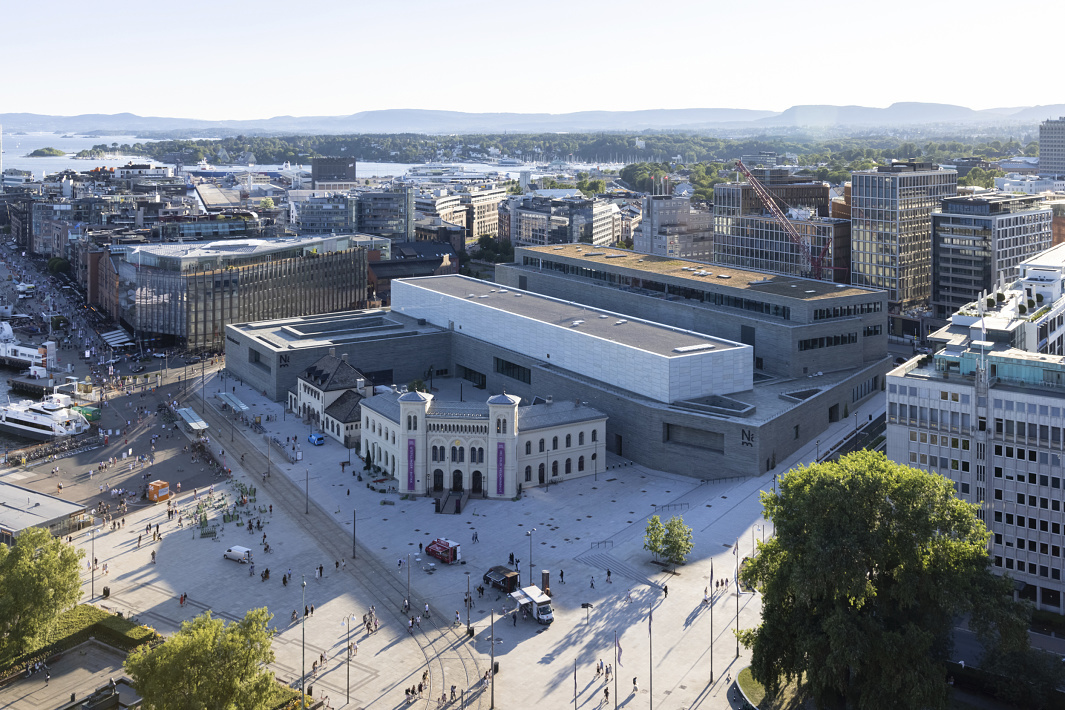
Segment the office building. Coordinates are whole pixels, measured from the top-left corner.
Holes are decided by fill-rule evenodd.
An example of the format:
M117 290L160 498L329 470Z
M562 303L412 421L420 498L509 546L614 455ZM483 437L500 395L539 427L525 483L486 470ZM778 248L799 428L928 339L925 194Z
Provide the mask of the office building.
M713 261L718 264L804 277L813 277L815 259L820 265L819 280L848 283L850 274L850 224L848 220L828 218L830 193L828 184L821 182L798 182L783 171L784 175L764 175L760 180L807 245L808 254L788 236L779 222L765 207L749 183L730 183L715 186L713 213L714 225Z
M289 191L290 222L301 235L332 234L348 234L358 231L357 197L343 193L316 195L312 193L300 194L292 194L296 191Z
M311 176L313 189L327 191L337 191L353 189L357 184L356 159L349 157L323 157L311 158Z
M505 224L501 231L513 244L534 246L554 244L583 243L601 246L613 245L620 234L619 208L607 201L577 197L552 198L530 193L522 196L512 196L500 206L500 215Z
M1039 137L1039 171L1041 175L1052 176L1065 176L1065 116L1057 119L1049 119L1040 124Z
M479 187L469 187L459 193L467 209L466 225L470 234L470 240L475 241L483 236L496 238L498 234L498 206L505 199L507 194L505 188L489 184Z
M944 198L956 196L957 190L957 172L952 170L942 170L930 163L899 162L873 170L853 172L851 184L851 285L886 290L891 309L889 325L895 335L918 335L919 320L900 318L904 311L927 308L931 297L932 253L931 215Z
M709 211L694 209L689 198L670 195L648 195L643 197L642 220L633 237L633 248L635 252L657 256L711 261L713 257L713 216Z
M328 236L262 240L226 240L217 242L157 243L138 245L111 245L109 259L100 259L99 307L124 324L139 339L153 339L162 344L177 344L191 351L222 351L226 323L245 320L280 318L350 309L365 305L367 294L367 253L344 236Z
M986 337L976 316L964 337L947 344L933 356L914 359L887 374L887 454L894 461L941 475L952 481L958 497L979 507L979 514L992 533L990 553L993 571L1011 576L1018 597L1032 602L1038 608L1062 613L1063 530L1062 491L1062 451L1065 438L1065 357L1028 352Z
M992 288L979 293L973 301L965 304L952 314L948 324L929 336L929 341L954 350L962 348L970 337L1034 353L1065 355L1065 245L1057 245L1018 264L1019 277L1013 281L997 281Z
M397 186L395 190L381 191L366 191L358 193L356 206L357 230L362 233L386 237L395 242L415 242L415 207L414 188L410 186Z
M933 251L932 259L933 271L932 306L936 317L945 319L965 305L978 299L982 293L992 290L997 284L1012 283L1019 275L1019 263L1048 249L1052 242L1052 210L1041 197L1012 195L1007 193L980 193L974 196L953 197L942 200L941 211L932 213Z

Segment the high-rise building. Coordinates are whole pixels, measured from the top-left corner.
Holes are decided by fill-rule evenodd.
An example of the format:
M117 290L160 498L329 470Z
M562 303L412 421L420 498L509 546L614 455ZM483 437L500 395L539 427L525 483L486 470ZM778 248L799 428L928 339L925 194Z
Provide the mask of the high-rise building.
M336 190L349 189L357 183L356 170L356 160L351 157L317 157L311 159L311 172L313 187L317 190Z
M1065 254L1064 245L1021 263L1021 280L959 309L948 325L929 338L941 346L932 358L915 358L887 373L887 454L895 461L950 478L959 498L976 505L993 536L990 551L994 571L1012 576L1019 597L1034 602L1038 608L1062 612L1063 581L1062 454L1065 441L1065 358L1062 354Z
M936 317L945 319L965 305L974 301L997 284L1013 282L1019 275L1018 265L1024 260L1048 249L1052 241L1051 223L1052 211L1041 197L1003 193L982 193L974 196L954 197L943 199L941 211L932 214L933 247L933 273L932 304Z
M715 186L713 259L715 263L797 276L811 276L811 265L799 246L791 240L777 219L768 212L749 183L730 183ZM828 184L821 182L797 182L784 171L755 170L763 174L760 180L782 210L787 210L789 220L809 246L811 256L818 259L824 254L821 280L846 283L850 275L850 226L848 220L828 218L830 193Z
M957 173L953 170L944 170L930 163L899 162L873 170L853 172L851 194L852 284L885 290L894 316L907 309L927 307L931 296L932 251L931 213L943 199L957 195ZM902 334L902 320L892 319L892 328L898 336Z
M643 215L641 224L634 234L634 251L645 254L677 258L687 258L710 262L713 257L713 216L709 211L692 208L690 198L670 195L648 195L643 197Z
M1039 172L1043 175L1065 175L1065 116L1057 119L1050 119L1040 124L1039 139Z
M291 220L301 234L343 234L357 231L356 197L340 193L317 196L311 196L301 200L294 199L290 196Z
M499 225L498 212L499 205L506 197L507 192L505 188L492 184L479 187L471 187L460 194L464 203L467 207L467 214L466 225L469 230L471 240L475 240L483 236L497 238Z
M357 204L357 216L358 232L386 237L396 242L415 242L415 211L414 188L409 186L400 186L391 191L370 191L358 193Z

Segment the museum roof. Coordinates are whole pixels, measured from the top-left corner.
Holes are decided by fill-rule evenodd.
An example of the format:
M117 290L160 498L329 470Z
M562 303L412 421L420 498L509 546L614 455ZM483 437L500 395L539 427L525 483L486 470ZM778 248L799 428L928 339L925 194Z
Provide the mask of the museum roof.
M573 244L539 247L518 247L525 255L551 260L561 260L607 271L651 274L671 278L685 287L709 291L740 290L761 292L803 300L812 300L845 296L871 296L883 294L876 290L797 277L737 268L684 259L654 256L622 249Z
M359 422L361 419L361 402L365 397L353 390L348 390L342 394L331 404L324 411L325 415L337 421L345 424Z
M528 319L578 332L586 336L614 342L669 358L718 352L744 346L734 342L643 320L530 292L501 287L493 283L456 275L447 275L407 280L400 282ZM393 285L393 309L401 311L407 306Z

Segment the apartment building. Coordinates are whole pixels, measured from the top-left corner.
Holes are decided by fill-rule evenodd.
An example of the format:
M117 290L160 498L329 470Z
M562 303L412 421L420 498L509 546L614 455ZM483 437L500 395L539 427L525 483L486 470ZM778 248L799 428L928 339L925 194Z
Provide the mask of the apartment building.
M694 259L708 262L712 260L714 243L713 228L713 216L709 211L696 209L691 206L690 198L671 195L648 195L643 197L642 220L633 237L633 248L637 253L677 258Z

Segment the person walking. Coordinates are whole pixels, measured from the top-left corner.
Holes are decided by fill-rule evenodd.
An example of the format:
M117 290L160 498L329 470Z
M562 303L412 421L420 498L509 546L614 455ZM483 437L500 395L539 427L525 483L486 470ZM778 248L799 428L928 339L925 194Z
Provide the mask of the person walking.
M595 588L594 581L594 576L590 578L590 588L594 589Z
M633 677L633 682L632 693L635 694L639 691L638 690L637 677Z
M664 585L663 588L664 597L667 598L668 598L668 585Z
M559 574L560 585L561 584L565 584L564 579L564 571L560 569Z
M428 603L425 603L424 608L424 614L427 620L430 618L430 612Z

